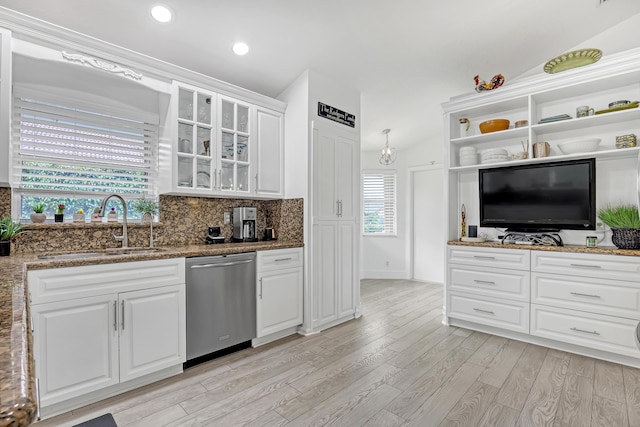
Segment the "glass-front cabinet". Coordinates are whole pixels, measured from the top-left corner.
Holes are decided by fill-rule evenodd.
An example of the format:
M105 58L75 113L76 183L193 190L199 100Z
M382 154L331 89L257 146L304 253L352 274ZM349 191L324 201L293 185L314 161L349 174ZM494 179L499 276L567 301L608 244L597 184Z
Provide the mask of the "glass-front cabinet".
M176 186L180 189L202 190L209 191L213 190L215 185L215 162L213 156L216 150L216 137L215 120L216 94L205 92L189 87L177 86L173 92L177 99L177 136L175 141L176 165Z
M227 192L246 193L250 192L250 182L249 175L252 144L251 135L251 118L252 107L227 97L219 96L219 114L221 150L219 154L220 166L220 191Z

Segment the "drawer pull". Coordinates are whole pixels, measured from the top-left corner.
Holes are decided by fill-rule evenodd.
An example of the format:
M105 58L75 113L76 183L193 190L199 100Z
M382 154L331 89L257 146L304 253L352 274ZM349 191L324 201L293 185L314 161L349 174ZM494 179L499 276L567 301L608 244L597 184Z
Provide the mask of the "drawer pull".
M289 261L293 259L292 257L287 257L289 258L285 258L275 259L275 262Z
M488 281L478 280L474 279L474 282L480 284L482 284L495 285L496 283L492 281Z
M586 268L593 268L598 269L602 268L601 266L597 265L593 265L577 264L573 264L573 263L569 265L573 267Z
M487 314L495 315L496 314L492 311L486 310L475 308L473 308L474 311Z
M495 260L495 257L491 256L484 256L474 255L474 258L479 259L491 260Z
M601 296L593 294L587 294L575 292L570 292L571 295L584 297L597 298L601 298Z
M590 334L599 336L601 334L596 331L589 331L580 329L574 327L570 328L573 331Z

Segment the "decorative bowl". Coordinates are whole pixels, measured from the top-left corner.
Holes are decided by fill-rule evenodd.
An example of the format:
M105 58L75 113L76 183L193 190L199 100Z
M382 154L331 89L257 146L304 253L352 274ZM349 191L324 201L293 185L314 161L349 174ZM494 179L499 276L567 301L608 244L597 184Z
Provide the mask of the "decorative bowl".
M482 134L505 130L509 128L510 121L505 119L493 119L495 120L490 120L480 123L479 127Z
M528 126L528 120L520 120L515 122L514 127L517 128Z
M631 101L627 100L617 100L619 101L615 101L608 104L609 108L610 109L624 106L631 103Z
M558 144L558 147L562 153L567 154L572 154L597 151L596 150L602 139L596 138L589 138L585 139L578 139L564 142Z

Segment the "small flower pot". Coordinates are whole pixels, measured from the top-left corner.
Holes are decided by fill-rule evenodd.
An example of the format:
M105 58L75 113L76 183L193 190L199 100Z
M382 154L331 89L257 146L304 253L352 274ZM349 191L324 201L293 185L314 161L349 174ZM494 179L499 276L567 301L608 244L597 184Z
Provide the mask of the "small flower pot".
M42 213L34 213L30 215L31 222L34 223L44 223L46 219L46 215Z
M622 249L640 249L640 229L616 228L612 228L612 242L617 248Z
M3 240L4 241L0 241L0 256L8 256L10 255L10 251L11 247L10 245L11 243L12 242Z
M56 222L60 222L60 223L64 221L64 214L54 214L54 221Z

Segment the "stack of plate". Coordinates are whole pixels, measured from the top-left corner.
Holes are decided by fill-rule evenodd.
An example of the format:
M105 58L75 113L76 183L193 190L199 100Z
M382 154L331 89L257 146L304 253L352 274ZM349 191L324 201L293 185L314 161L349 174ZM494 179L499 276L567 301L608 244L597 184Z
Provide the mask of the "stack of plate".
M459 151L460 161L460 166L474 165L478 163L478 155L477 151L475 147L461 147Z
M486 150L481 153L481 163L485 164L486 163L493 163L507 161L508 159L508 153L506 149L498 148Z

